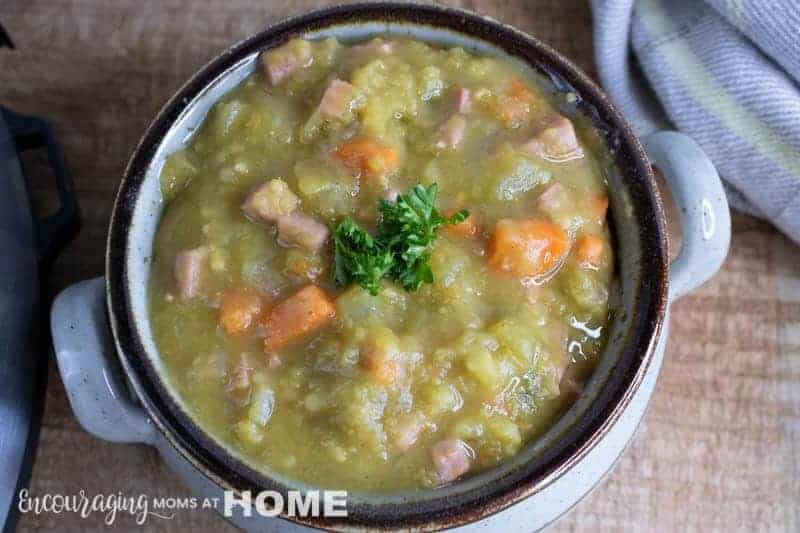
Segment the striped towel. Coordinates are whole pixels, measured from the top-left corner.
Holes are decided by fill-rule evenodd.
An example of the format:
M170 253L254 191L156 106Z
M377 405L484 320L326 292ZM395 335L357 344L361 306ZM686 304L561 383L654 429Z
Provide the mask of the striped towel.
M643 135L659 129L679 129L694 138L711 158L725 182L731 206L769 220L800 245L800 0L591 0L595 24L594 36L600 79L613 101L626 115L637 134Z

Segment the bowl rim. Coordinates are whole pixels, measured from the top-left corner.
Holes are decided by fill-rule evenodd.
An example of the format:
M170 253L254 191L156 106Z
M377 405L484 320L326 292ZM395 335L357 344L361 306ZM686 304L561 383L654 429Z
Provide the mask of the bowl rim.
M643 148L629 126L598 86L569 60L534 37L495 19L458 8L400 2L333 5L279 21L229 47L196 72L167 102L152 121L132 152L116 195L109 224L106 259L106 286L109 321L117 352L133 390L166 441L185 459L219 487L240 492L244 490L286 490L286 486L233 457L199 428L175 401L146 353L132 311L128 289L127 260L129 247L128 232L143 179L161 141L180 115L205 88L244 57L310 31L341 25L386 22L450 30L499 48L537 70L556 76L579 94L598 113L603 123L613 127L606 142L615 143L615 156L626 164L622 172L630 177L628 186L638 186L635 209L641 210L639 222L643 258L648 257L636 305L638 321L633 327L636 332L628 347L630 367L615 377L617 389L598 407L588 409L585 418L594 410L594 416L574 441L564 445L546 464L505 486L438 499L429 508L414 507L395 513L367 506L350 509L347 519L280 516L295 523L318 528L357 528L380 529L411 527L428 530L453 527L483 519L545 488L573 466L602 439L627 406L649 368L665 317L668 294L668 261L664 212L653 173ZM392 505L393 511L404 505Z

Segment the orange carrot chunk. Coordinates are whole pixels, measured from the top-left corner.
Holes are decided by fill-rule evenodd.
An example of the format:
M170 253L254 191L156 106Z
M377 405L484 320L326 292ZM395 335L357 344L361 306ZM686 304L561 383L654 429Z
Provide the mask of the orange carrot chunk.
M328 323L335 315L335 307L333 302L324 290L314 285L307 285L272 308L266 317L264 323L265 336L264 341L265 353L271 353L282 348L304 336L310 335Z
M243 333L249 329L257 320L263 309L263 301L261 297L255 290L244 287L238 287L224 293L220 302L219 321L224 330L230 335L238 335Z
M590 198L590 208L593 216L594 216L602 222L604 221L606 217L609 204L609 198L604 195L597 195Z
M511 81L508 91L509 95L518 100L529 103L533 103L535 100L535 96L529 88L522 82L516 78Z
M368 176L379 176L393 171L399 167L399 157L395 150L372 139L359 139L342 144L334 153L334 157L342 162L350 170L362 173Z
M489 244L489 265L497 270L520 276L537 278L549 275L559 266L569 250L571 244L568 234L558 225L544 218L533 219L502 219L497 222L494 233Z
M506 94L500 98L499 107L499 114L502 121L506 124L512 127L518 127L528 120L536 99L534 93L522 82L518 79L513 79L510 83Z
M400 356L396 335L387 329L369 337L361 346L359 354L361 366L376 384L388 386L396 382L400 369L398 363Z
M362 358L360 360L360 364L369 375L375 383L386 386L391 385L396 381L398 372L397 363L390 357L375 351L365 351Z
M585 235L578 239L575 249L575 257L579 265L585 268L597 268L600 263L604 249L604 242L600 237L593 235Z

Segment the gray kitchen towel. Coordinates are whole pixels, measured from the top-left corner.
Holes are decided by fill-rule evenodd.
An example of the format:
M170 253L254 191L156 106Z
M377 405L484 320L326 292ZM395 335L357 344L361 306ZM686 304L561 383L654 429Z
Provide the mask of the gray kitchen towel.
M796 242L800 244L800 0L591 0L595 26L594 37L600 80L613 101L627 117L637 134L644 135L658 129L677 128L697 141L713 161L725 183L733 207L769 220Z

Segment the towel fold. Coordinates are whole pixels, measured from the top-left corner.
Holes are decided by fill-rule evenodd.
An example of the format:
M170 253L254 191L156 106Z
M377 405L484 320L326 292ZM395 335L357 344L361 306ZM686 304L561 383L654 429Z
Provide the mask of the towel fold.
M725 183L731 206L769 220L796 242L800 244L800 5L797 0L592 0L596 57L601 82L613 101L628 118L637 134L644 135L656 130L677 128L696 140L713 161Z

